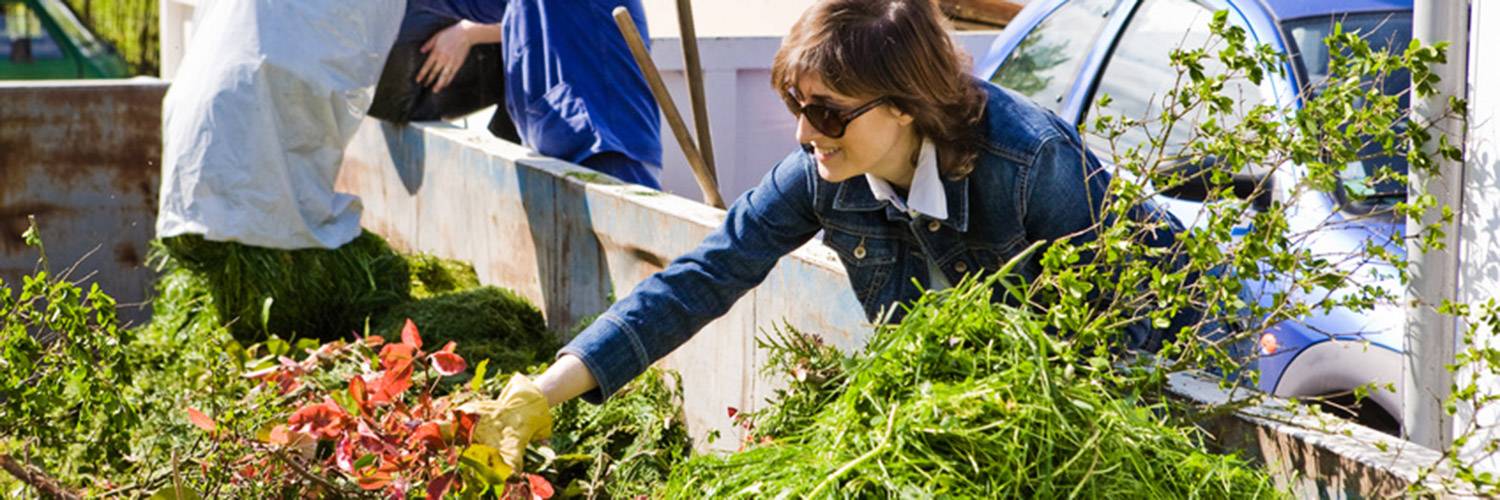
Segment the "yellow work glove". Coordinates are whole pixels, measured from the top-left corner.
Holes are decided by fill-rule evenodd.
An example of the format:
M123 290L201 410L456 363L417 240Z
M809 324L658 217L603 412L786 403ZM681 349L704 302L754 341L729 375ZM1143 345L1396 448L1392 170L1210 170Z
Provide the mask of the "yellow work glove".
M460 406L458 410L479 416L473 432L472 442L493 448L499 452L502 461L516 472L523 471L524 454L529 443L535 439L545 439L551 436L552 419L546 398L538 387L527 376L515 374L501 392L497 399L468 402Z

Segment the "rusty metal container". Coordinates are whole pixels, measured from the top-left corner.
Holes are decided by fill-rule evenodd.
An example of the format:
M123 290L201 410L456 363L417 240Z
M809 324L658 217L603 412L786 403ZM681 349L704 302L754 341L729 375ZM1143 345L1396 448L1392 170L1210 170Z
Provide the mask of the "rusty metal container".
M154 274L144 265L148 242L153 237L161 154L161 104L167 83L151 79L60 81L0 84L0 278L13 285L37 266L38 252L26 246L20 236L27 226L27 215L36 216L53 272L60 273L72 268L70 278L85 284L98 283L119 302L121 320L140 324L150 316L144 305Z

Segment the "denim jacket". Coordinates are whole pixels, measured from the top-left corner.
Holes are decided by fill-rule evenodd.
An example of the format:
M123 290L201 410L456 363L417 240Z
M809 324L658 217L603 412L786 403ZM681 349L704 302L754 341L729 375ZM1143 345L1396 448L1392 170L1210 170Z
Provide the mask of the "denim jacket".
M823 242L838 253L857 297L871 321L888 309L891 321L899 321L902 310L894 305L913 301L921 292L912 282L930 283L928 257L952 284L967 274L995 271L1036 241L1089 240L1110 176L1086 148L1073 127L1024 97L984 82L988 98L983 120L987 135L972 173L958 180L943 179L949 217L945 220L913 217L874 197L863 175L833 184L820 178L812 155L798 150L781 161L753 188L733 203L723 224L695 249L637 286L558 353L578 356L599 383L598 390L585 395L586 400L600 402L728 310L745 292L762 282L779 259L824 231ZM1134 348L1153 344L1152 332L1132 332L1130 342ZM1026 279L1034 278L1041 268L1034 258L1017 268ZM1181 227L1167 212L1149 208L1144 212L1169 220L1176 229Z

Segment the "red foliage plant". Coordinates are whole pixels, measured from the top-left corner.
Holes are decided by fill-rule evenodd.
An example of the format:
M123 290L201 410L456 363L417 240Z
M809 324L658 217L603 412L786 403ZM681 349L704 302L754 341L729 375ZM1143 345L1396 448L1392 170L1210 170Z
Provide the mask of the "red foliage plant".
M494 455L494 449L470 441L478 417L458 410L454 401L474 397L473 392L459 392L435 398L436 380L465 372L467 365L451 341L437 352L425 353L416 324L407 320L398 343L389 343L374 335L350 344L337 341L322 345L301 362L282 357L276 366L247 374L284 395L306 401L281 424L276 424L253 440L222 432L225 428L196 408L187 408L189 422L219 439L232 440L260 453L242 458L236 465L242 480L281 476L288 483L309 481L310 494L347 484L394 498L418 496L436 500L451 492L486 493L507 498L544 499L552 496L552 486L539 476L523 473L512 477L493 461L473 459ZM317 390L308 383L307 376L339 360L353 359L360 369L348 378L347 389ZM411 391L416 370L430 370L436 374L422 391ZM318 443L330 444L322 454Z

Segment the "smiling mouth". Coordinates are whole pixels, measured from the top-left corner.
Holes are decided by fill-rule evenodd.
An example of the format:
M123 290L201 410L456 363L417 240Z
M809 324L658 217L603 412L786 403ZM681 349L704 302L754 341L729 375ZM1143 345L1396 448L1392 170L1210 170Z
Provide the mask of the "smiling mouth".
M806 149L819 161L825 161L842 151L842 148L827 148L829 149L817 148L809 145Z

